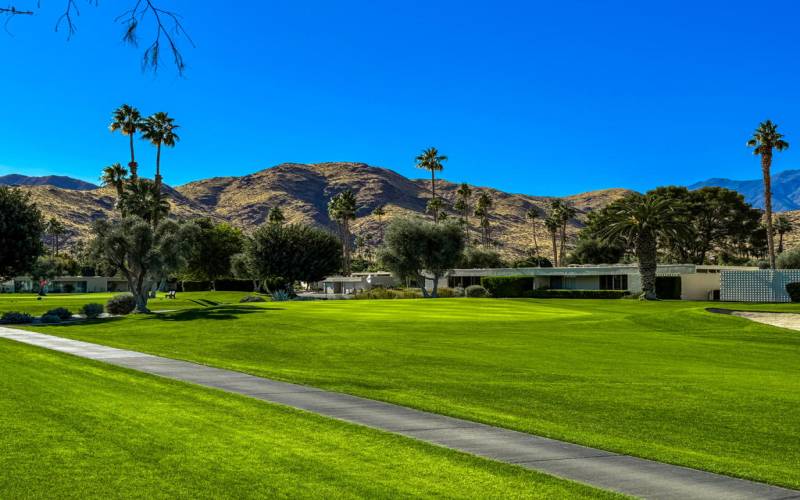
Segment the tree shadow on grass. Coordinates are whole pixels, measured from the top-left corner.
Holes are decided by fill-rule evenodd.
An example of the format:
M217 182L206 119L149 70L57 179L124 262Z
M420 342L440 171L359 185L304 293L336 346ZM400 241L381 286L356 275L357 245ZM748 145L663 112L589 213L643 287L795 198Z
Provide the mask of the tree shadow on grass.
M118 316L113 317L92 319L76 319L65 321L58 323L33 323L25 326L34 326L38 328L43 327L48 327L61 328L77 326L104 325L123 320L125 317Z
M211 307L220 305L220 302L213 301L205 299L190 299L190 303L191 302L195 303L204 307Z
M148 316L147 319L167 322L176 321L211 320L231 320L247 314L258 314L270 311L283 310L283 308L265 307L231 306L220 306L201 309L190 309L179 311L172 313L161 313Z

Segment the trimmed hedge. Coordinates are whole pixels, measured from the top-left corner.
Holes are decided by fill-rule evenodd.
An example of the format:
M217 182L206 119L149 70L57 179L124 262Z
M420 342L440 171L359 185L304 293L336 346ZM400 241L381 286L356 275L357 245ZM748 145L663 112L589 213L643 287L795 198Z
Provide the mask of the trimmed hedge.
M529 290L522 296L525 298L560 298L583 299L621 299L630 294L626 291L616 290Z
M517 298L525 296L525 293L533 291L534 285L534 277L530 276L486 276L481 278L481 284L488 292L492 297L501 298Z
M788 283L785 287L786 290L791 299L792 302L800 302L800 283L796 282L792 283Z
M94 319L98 317L103 313L105 308L102 304L96 303L90 303L85 305L81 308L81 312L89 319Z
M33 320L32 316L26 313L13 311L4 313L0 319L0 324L24 324L31 323Z
M470 285L465 289L465 293L466 297L475 298L481 298L486 297L489 295L487 291L483 286L479 285Z
M136 308L136 301L133 295L129 294L120 294L122 295L117 295L108 300L105 308L108 313L114 315L126 315L131 313Z
M182 281L182 292L196 292L211 291L211 281ZM252 291L252 281L250 289Z
M223 279L219 279L215 281L215 291L230 291L253 292L253 280Z
M46 312L44 316L57 316L61 320L67 320L72 318L72 312L66 308L60 307Z

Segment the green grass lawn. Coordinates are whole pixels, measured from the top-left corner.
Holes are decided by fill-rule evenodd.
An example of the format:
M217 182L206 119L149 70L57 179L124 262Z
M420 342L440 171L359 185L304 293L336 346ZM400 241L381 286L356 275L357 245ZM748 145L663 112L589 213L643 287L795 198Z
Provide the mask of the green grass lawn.
M389 498L422 496L476 498L611 498L615 495L511 466L460 454L401 437L238 396L137 373L0 339L0 498L333 498L344 497Z
M433 300L288 302L246 306L236 304L84 325L34 327L38 331L204 363L283 380L299 382L644 457L800 488L800 333L706 312L707 304L684 302L642 303L638 301L441 299Z

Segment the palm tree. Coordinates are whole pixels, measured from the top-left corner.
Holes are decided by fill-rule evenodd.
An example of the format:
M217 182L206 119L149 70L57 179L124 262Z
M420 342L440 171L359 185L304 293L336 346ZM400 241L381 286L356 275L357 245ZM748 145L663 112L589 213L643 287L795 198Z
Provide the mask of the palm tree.
M536 234L537 224L537 220L539 219L540 215L539 209L535 206L531 206L526 213L526 218L531 221L532 237L533 235L534 254L537 259L537 267L540 267L539 256L539 250L537 238Z
M774 226L775 232L779 235L778 254L782 253L784 249L784 235L791 232L793 229L793 225L789 219L786 215L780 214L776 219Z
M424 150L421 154L416 157L417 165L416 163L417 168L428 170L431 174L431 186L432 198L436 199L435 182L435 172L444 170L443 169L442 161L443 162L448 160L447 156L439 154L438 150L434 147L431 147ZM434 214L434 221L437 222L437 214Z
M764 186L765 217L767 228L767 238L770 266L771 270L776 268L775 257L774 239L772 221L771 178L771 167L773 150L782 151L788 148L789 144L783 138L783 134L777 133L777 125L768 120L760 123L758 128L754 132L752 138L747 142L747 146L754 148L754 155L761 155L761 163Z
M557 236L560 225L560 219L556 216L558 215L551 212L544 220L544 225L550 235L552 244L553 262L553 267L559 267Z
M174 147L180 139L174 130L180 127L174 124L174 118L169 117L167 112L158 112L145 119L140 129L142 132L142 138L148 141L157 147L155 182L156 187L160 190L162 185L162 179L160 167L160 161L162 145L170 147Z
M118 199L117 204L122 197L124 189L124 184L128 175L128 171L119 163L115 163L104 168L102 172L101 181L104 186L111 186L115 188Z
M606 208L602 216L602 227L598 235L609 244L623 242L633 248L637 257L644 298L649 300L656 299L655 287L657 264L657 248L659 239L677 238L686 228L673 200L651 194L642 195L635 192L613 203Z
M342 244L343 262L343 271L345 275L350 275L350 241L351 237L350 232L350 221L355 220L357 204L356 197L350 189L338 194L329 200L328 207L329 217L338 222Z
M127 183L120 202L121 211L125 214L134 215L138 216L150 223L155 227L159 221L168 215L170 209L170 205L160 189L156 185L154 181L147 179L140 178L135 181L131 180Z
M476 204L475 216L479 218L482 231L482 243L485 248L490 244L490 223L489 219L490 213L493 203L492 197L485 191L480 194Z
M59 237L65 233L66 229L63 223L56 218L52 217L47 224L47 232L51 235L53 244L53 249L52 251L53 255L58 255L59 251Z
M559 254L562 259L565 254L565 247L567 238L566 233L567 226L570 220L577 214L577 210L567 202L561 201L561 204L559 212L560 226L560 250Z
M271 209L268 214L268 220L269 224L277 224L279 225L284 223L286 219L281 209L276 206Z
M469 236L470 228L469 223L470 203L473 192L469 185L465 183L462 183L456 192L457 200L454 208L462 213L463 222L465 230L465 244L469 247Z
M135 180L138 176L138 165L135 160L134 149L134 137L136 133L142 129L143 121L140 112L134 107L127 104L123 104L114 111L112 117L112 121L109 128L112 133L118 130L124 135L129 136L130 154L131 159L129 163L131 178Z
M428 201L426 208L426 212L432 214L435 223L438 223L440 216L445 217L447 215L441 211L444 209L444 201L440 198L433 198Z
M383 234L384 230L382 222L382 218L386 215L385 209L383 205L379 205L373 210L372 215L376 217L378 224L378 228L380 235L380 241L384 240L383 239Z

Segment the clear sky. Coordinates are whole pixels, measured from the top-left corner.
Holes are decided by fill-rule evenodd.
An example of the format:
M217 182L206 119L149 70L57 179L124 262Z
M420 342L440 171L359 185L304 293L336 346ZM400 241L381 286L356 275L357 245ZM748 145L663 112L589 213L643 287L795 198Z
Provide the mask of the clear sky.
M168 111L180 125L181 143L163 154L164 181L174 185L205 177L246 174L283 162L357 161L387 167L417 178L426 174L414 168L414 156L431 144L450 157L442 177L536 195L562 195L614 186L643 190L665 184L687 184L710 177L757 178L761 171L744 144L759 121L771 117L797 146L776 158L775 171L800 167L800 35L800 3L789 1L759 3L734 1L428 1L273 0L228 2L159 0L163 6L180 12L197 48L185 47L187 75L179 79L167 60L157 76L140 72L140 51L121 44L121 27L112 21L131 0L105 1L94 7L82 1L77 34L68 42L52 29L64 1L45 0L34 18L14 18L0 35L0 173L61 174L96 181L102 166L127 159L127 141L106 130L111 110L128 102L145 112ZM140 169L152 176L152 148L139 143ZM15 0L20 7L35 0Z

